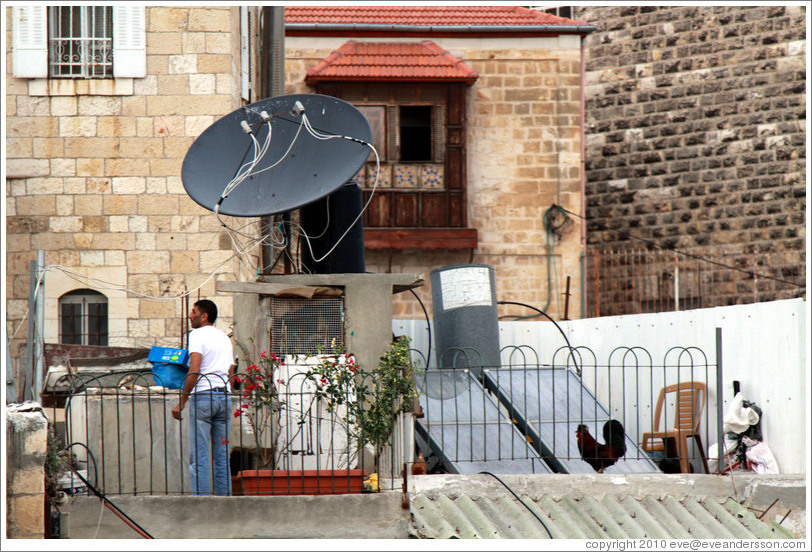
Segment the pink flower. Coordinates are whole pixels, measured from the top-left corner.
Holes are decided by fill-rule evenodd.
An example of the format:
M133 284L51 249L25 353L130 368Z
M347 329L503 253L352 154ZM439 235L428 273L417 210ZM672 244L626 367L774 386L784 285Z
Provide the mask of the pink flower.
M266 358L268 356L268 352L267 351L263 351L260 353L260 357L262 358Z

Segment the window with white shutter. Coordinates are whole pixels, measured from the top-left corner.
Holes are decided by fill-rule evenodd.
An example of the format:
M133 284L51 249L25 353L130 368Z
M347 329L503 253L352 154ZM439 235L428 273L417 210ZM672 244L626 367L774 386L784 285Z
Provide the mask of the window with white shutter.
M13 76L21 78L46 78L48 73L47 16L47 6L18 6L13 8L12 35L12 66Z
M121 5L117 6L21 6L13 8L12 73L17 78L90 79L135 78L146 76L146 19L144 6Z

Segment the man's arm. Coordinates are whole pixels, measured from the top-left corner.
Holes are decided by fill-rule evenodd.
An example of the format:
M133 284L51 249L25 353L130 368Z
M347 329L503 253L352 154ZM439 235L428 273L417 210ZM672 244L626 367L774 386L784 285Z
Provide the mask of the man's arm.
M186 403L199 378L202 359L202 354L200 353L194 352L190 354L189 368L182 393L180 399L179 404L172 410L172 414L175 419L180 420L181 418L180 414Z

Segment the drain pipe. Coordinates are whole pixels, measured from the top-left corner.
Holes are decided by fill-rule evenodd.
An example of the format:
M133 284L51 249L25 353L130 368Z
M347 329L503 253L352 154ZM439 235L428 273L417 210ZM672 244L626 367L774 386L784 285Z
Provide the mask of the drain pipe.
M581 52L580 65L580 177L581 205L581 318L585 318L586 296L587 292L585 282L587 241L586 236L586 196L585 185L586 181L585 170L585 80L586 76L585 65L585 61L586 47L585 46L586 36L582 34L580 48Z

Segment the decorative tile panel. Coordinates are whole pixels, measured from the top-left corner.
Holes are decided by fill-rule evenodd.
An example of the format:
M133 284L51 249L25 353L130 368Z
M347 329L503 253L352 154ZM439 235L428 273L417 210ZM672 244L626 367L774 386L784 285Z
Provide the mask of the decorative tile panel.
M438 164L420 165L420 178L421 188L426 189L444 189L444 169L443 165Z
M348 182L348 184L355 184L363 188L365 184L366 178L366 166L363 166Z
M380 164L380 171L378 174L377 188L392 188L392 174L391 176L392 169L391 165L385 164ZM366 179L365 188L370 189L375 186L376 165L372 164L368 164L366 167Z
M394 188L418 188L418 165L394 165Z

